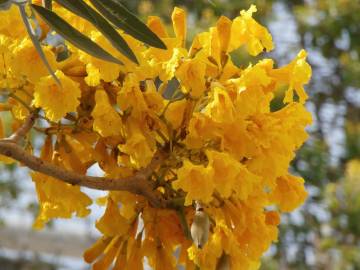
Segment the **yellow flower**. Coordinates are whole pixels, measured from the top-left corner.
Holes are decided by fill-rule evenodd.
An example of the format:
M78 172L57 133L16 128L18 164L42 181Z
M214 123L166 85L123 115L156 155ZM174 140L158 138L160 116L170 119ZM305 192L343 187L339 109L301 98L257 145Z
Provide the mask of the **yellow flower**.
M143 255L141 251L141 234L138 235L137 238L128 249L129 254L128 257L126 267L123 269L126 270L143 270Z
M271 200L277 203L281 211L288 212L292 211L304 202L307 197L307 193L304 187L304 181L302 178L290 175L286 175L282 177L279 177L276 181L276 186L271 195Z
M79 100L81 93L79 86L79 84L67 77L59 70L55 73L61 82L62 87L58 86L54 80L50 75L42 78L36 83L34 93L34 98L33 102L36 107L41 107L45 112L45 116L52 121L58 121L69 112L74 112L79 104Z
M186 32L187 28L186 23L186 13L183 9L175 7L172 14L172 18L173 26L176 37L177 38L182 41L180 42L183 44L184 44L186 37Z
M262 26L258 23L252 18L252 14L257 11L256 6L252 4L248 11L241 10L239 17L236 17L233 21L231 32L231 38L229 51L235 50L241 46L246 43L249 54L255 56L262 52L265 48L267 52L268 51L272 50L274 46L272 41L272 37L266 28Z
M153 156L154 152L154 140L148 140L143 134L141 129L138 125L134 124L128 127L127 133L126 140L125 144L120 144L118 147L122 152L130 156L130 161L133 166L138 169L139 168L144 167L149 164ZM137 120L133 119L131 121L135 122Z
M32 83L37 83L40 78L44 76L48 75L49 72L41 59L34 46L29 38L24 38L19 44L15 42L13 52L14 57L11 63L11 68L13 73L20 77L24 76L26 79ZM48 62L53 70L56 68L56 63L55 56L52 52L49 47L42 46L46 58Z
M112 199L116 202L117 202L121 203L121 207L120 211L121 215L127 219L133 218L136 212L136 205L139 200L139 196L138 196L126 191L114 191L110 193Z
M158 92L154 83L152 80L146 80L145 84L146 86L146 91L144 94L144 98L147 104L148 108L152 110L157 113L160 113L162 110L164 106L164 100L159 92Z
M105 212L103 216L96 222L96 226L99 231L106 236L120 236L126 234L127 234L128 230L129 230L130 226L127 220L121 215L117 204L110 198L108 198L106 211Z
M118 136L123 134L123 126L122 121L120 116L112 106L109 101L108 94L103 90L97 90L95 94L95 100L96 104L93 111L92 110L92 115L94 119L93 126L94 131L98 132L102 137L114 136Z
M180 66L176 69L175 76L177 77L181 84L185 93L190 93L192 97L197 98L201 96L205 90L206 86L205 85L206 80L205 79L206 64L202 60L198 58L188 59L182 62Z
M123 84L118 94L117 98L117 102L119 106L122 111L131 110L131 115L138 119L142 119L147 112L148 108L145 99L141 90L140 89L140 82L138 77L134 74L131 73L126 76Z
M172 183L174 189L182 189L187 192L185 200L185 205L191 205L193 200L198 200L204 203L209 203L212 199L212 194L214 190L215 186L213 179L213 171L211 167L206 168L201 165L194 165L190 160L184 160L183 165L180 169L177 170L177 175L178 179Z
M67 184L49 176L39 173L32 173L31 175L36 187L40 208L39 213L34 223L34 228L39 229L43 228L48 221L53 218L71 218L74 212L79 217L86 217L91 211L87 208L93 201L86 195L80 191L80 187Z
M8 10L3 11L2 9L0 12L1 23L0 26L0 34L3 34L10 37L12 39L21 39L25 36L27 36L26 30L23 24L21 17L19 16L19 12L18 7L14 4L12 4L11 8Z
M123 243L122 239L118 236L117 237L113 237L113 238L109 244L103 252L103 256L93 264L92 269L97 270L105 270L109 269L118 253L121 249L121 247Z
M24 102L19 102L19 101L12 98L10 98L8 102L12 105L12 109L11 110L12 114L16 119L21 120L25 120L25 118L29 115L29 111L28 108L26 108L24 104L26 104L30 106L32 101L32 95L34 90L32 85L28 84L30 85L27 85L23 86L21 90L15 92L16 96L22 100Z
M218 20L216 24L217 33L219 41L219 44L221 52L226 53L228 50L229 45L231 36L231 31L232 21L228 18L224 16L221 16Z
M208 103L207 107L205 109L206 114L211 117L214 121L221 123L226 123L231 122L234 120L235 116L235 109L233 103L228 94L226 90L221 87L217 86L215 86L212 90L212 101Z
M280 223L280 216L279 212L275 211L270 211L266 212L266 221L265 219L266 224L272 225L274 226L278 226Z
M299 97L299 103L304 103L308 97L303 87L303 85L308 83L311 77L312 72L311 67L306 61L307 54L305 50L301 50L293 61L287 65L278 69L273 70L270 75L274 76L278 81L278 82L287 83L289 86L285 94L284 101L286 103L293 102L294 89Z
M157 16L149 16L147 21L147 25L157 36L161 38L165 38L169 36L168 35L165 27L161 20L162 19Z
M95 86L99 85L101 80L103 80L106 82L110 82L115 80L119 77L120 69L121 71L121 66L117 64L105 61L94 57L79 50L79 59L86 64L87 77L85 77L85 82L90 86ZM117 56L119 54L109 43L104 36L98 32L92 31L91 36L92 40L99 45Z
M165 113L165 117L169 122L174 130L178 129L182 123L182 122L184 118L184 114L188 103L186 99L181 99L183 100L176 101L169 104L167 109Z
M209 160L209 164L208 166L212 167L214 172L213 177L215 185L215 188L223 198L227 198L233 193L234 185L238 184L240 189L244 188L237 183L236 184L237 176L240 171L240 163L232 157L232 156L225 152L207 151L206 154Z
M85 251L83 255L84 259L87 263L92 263L95 259L99 257L101 253L105 250L109 243L110 243L111 239L110 237L104 237L106 236L99 238L93 245L86 250Z
M179 218L175 211L170 210L166 209L158 209L147 207L143 213L144 226L146 233L146 239L152 240L157 238L166 249L171 249L175 248L178 244L183 242L185 239ZM158 225L161 224L161 226Z
M174 48L173 51L171 58L167 61L162 64L163 68L164 71L160 74L160 79L163 81L168 81L172 79L174 77L176 70L178 67L181 61L181 59L185 57L187 52L186 51L185 49L181 48Z
M208 141L212 139L214 140L218 139L218 134L220 134L219 127L214 122L211 117L205 115L201 113L194 113L192 117L188 126L188 133L185 139L185 144L190 148L200 148Z
M1 54L0 61L0 88L9 89L15 88L20 86L24 84L24 77L15 75L11 68L12 63L15 63L14 58L13 47L18 44L17 40L13 40L13 39L6 35L2 35L0 29L0 56ZM3 17L2 18L3 21Z

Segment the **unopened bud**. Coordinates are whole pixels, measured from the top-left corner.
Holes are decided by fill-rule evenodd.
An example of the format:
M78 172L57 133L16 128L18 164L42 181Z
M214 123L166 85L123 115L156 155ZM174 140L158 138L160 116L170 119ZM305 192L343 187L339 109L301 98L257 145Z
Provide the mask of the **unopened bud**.
M199 203L197 201L196 205L196 209L194 218L193 222L191 226L191 235L194 243L198 248L202 248L204 246L208 239L210 226L209 216L208 215L204 210L203 206Z

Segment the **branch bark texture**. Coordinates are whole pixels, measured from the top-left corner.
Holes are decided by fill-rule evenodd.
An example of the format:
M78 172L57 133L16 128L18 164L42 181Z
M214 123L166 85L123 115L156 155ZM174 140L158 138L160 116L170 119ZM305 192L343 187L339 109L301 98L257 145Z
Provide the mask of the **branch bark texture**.
M160 200L156 196L151 183L149 179L153 171L160 163L162 159L160 155L155 155L150 164L144 169L137 172L132 176L118 179L114 178L100 177L96 177L84 175L68 170L45 161L26 152L22 147L10 140L0 140L0 154L4 155L22 163L27 167L33 170L47 175L70 184L86 187L99 190L117 190L128 191L135 194L145 196L153 206L158 207L162 206Z

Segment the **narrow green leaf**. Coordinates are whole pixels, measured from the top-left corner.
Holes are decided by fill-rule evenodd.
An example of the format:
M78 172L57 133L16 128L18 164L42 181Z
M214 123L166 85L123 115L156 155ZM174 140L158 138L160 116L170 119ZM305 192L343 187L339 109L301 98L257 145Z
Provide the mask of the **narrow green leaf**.
M20 4L18 5L20 12L21 16L29 36L36 50L45 66L50 74L58 85L61 86L61 82L60 81L55 74L47 60L40 43L38 39L35 35L30 22L26 14L25 5L26 4Z
M119 1L115 0L105 0L107 1L99 0L90 0L93 5L100 11L100 13L116 26L135 38L151 46L163 49L166 49L166 46L158 36L154 33L140 20L132 13L123 6Z
M78 48L95 57L111 62L118 64L122 64L122 62L114 57L94 42L89 38L81 33L60 17L55 13L40 6L35 5L31 4L32 8L38 13L47 24L51 27L60 35L71 43Z
M117 31L113 28L109 22L96 11L89 6L82 0L54 0L61 5L65 7L65 8L83 18L91 23L111 42L112 46L118 50L121 53L127 57L133 62L138 63L136 57L126 42Z

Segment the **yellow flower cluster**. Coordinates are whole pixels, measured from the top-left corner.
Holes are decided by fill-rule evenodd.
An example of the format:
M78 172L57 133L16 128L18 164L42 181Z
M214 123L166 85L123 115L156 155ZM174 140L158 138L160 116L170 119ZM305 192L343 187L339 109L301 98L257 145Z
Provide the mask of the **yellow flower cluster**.
M126 177L147 166L157 151L165 151L168 157L150 178L156 185L157 195L177 207L164 209L153 208L144 197L123 191L113 191L97 202L106 205L106 211L95 225L103 235L83 256L88 263L93 263L93 269L128 269L135 270L142 269L145 256L151 267L158 270L176 269L176 265L183 265L187 269L218 270L221 264L228 264L233 269L258 269L261 256L277 238L280 213L291 211L303 203L307 195L303 179L289 174L288 168L295 152L307 138L305 127L311 123L311 116L304 106L307 96L303 87L310 80L311 68L306 61L306 52L302 50L290 64L276 68L272 59L265 59L245 67L235 65L230 54L240 48L254 56L274 48L270 32L251 17L257 8L253 5L233 20L223 16L208 31L196 35L188 50L185 46L187 32L186 12L176 7L172 14L173 34L169 34L158 16L149 17L147 25L167 46L166 50L146 46L125 33L121 33L137 57L139 66L116 51L100 33L80 19L54 4L54 10L92 39L122 61L125 65L118 65L95 58L69 45L70 57L60 62L55 61L57 51L50 46L44 47L45 54L61 82L62 88L47 73L16 18L14 8L0 14L1 21L6 23L0 26L0 87L15 94L19 99L8 99L14 121L23 121L29 106L40 108L48 125L42 129L47 137L44 144L42 158L70 170L83 174L96 162L108 177ZM36 186L40 204L40 213L35 223L35 227L42 227L50 218L70 218L74 212L79 216L86 216L91 200L77 187L65 184L56 179L35 172L32 176ZM202 248L194 245L186 232L199 211L203 211L202 217L208 218L210 230ZM285 95L282 104L273 110L276 95ZM195 202L205 209L194 210Z

